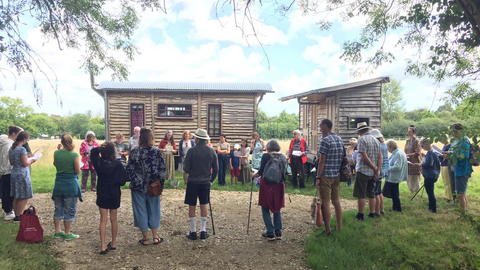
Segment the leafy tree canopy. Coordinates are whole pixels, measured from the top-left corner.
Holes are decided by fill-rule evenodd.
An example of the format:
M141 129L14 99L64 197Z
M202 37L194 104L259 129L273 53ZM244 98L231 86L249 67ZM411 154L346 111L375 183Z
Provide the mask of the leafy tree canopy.
M401 86L401 82L391 78L390 83L384 85L382 93L382 121L390 121L400 119L404 116L405 110L405 103L403 100L403 93L402 95L403 87Z

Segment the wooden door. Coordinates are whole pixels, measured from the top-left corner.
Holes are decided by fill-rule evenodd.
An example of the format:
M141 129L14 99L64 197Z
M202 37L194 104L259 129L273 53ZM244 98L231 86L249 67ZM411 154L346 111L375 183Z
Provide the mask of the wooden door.
M145 121L144 120L144 104L131 104L131 133L133 137L133 133L134 135L133 129L137 126L141 127L144 126Z

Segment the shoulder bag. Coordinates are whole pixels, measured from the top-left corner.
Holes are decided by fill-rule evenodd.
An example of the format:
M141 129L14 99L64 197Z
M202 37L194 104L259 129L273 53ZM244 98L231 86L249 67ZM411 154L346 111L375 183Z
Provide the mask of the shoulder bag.
M340 168L340 182L347 182L351 180L352 178L352 174L350 168L350 167L344 146L343 148L344 155Z
M163 187L161 184L161 183L160 179L156 179L152 184L149 184L148 177L148 175L145 170L144 158L143 157L143 151L141 155L142 159L142 163L143 171L147 184L148 189L148 193L150 197L155 197L161 195L163 191Z

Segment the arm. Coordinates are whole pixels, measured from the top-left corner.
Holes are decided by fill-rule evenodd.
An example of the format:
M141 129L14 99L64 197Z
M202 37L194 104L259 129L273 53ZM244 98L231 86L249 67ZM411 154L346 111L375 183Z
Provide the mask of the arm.
M76 175L79 175L81 171L80 166L80 164L81 156L77 156L74 161L74 171Z
M229 163L231 171L233 169L232 162L232 158L230 155L229 159Z
M381 152L380 150L377 162L377 168L378 168L375 174L376 179L380 179L380 172L383 165L383 157Z
M88 155L88 151L85 151L85 142L82 142L80 146L80 150L79 151L81 156L85 156Z
M211 166L212 166L211 169L212 167L212 172L211 177L212 177L210 182L213 183L217 176L218 172L218 160L217 156L213 151L214 159Z
M21 162L24 167L27 167L37 161L35 160L28 161L28 155L26 154L21 157Z
M309 152L309 147L307 142L306 141L307 140L303 140L305 141L305 150L302 154L303 155L307 155Z
M320 160L318 165L317 174L316 182L316 186L318 186L320 185L321 175L322 175L325 164L326 159L326 155L322 154L320 154Z
M367 153L365 152L360 152L361 158L364 163L375 171L377 171L378 167L373 164L367 155Z
M187 155L189 156L186 156L183 162L183 171L186 173L190 173L191 159L192 155Z
M262 147L261 151L265 151L266 150L265 143L262 139L261 141Z
M184 157L185 155L183 151L183 144L184 140L181 140L179 143L179 151L180 157Z
M91 160L93 165L96 166L97 166L99 158L100 158L100 153L99 148L93 148L91 151L90 156L90 160Z
M174 142L172 146L173 148L172 153L176 154L177 152L177 150L175 142Z
M389 171L392 172L400 171L402 167L400 163L400 159L397 159L397 156L392 156L391 158L393 162L390 163L391 164L393 163L393 166L390 165L389 167Z
M422 164L421 163L422 168L429 168L433 166L433 161L434 161L432 157L432 152L430 151L428 151Z

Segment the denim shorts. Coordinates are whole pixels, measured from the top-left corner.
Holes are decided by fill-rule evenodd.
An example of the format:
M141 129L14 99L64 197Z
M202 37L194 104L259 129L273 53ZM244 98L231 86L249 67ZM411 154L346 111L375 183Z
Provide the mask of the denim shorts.
M381 178L377 180L376 179L375 192L375 196L378 196L382 194L382 178Z
M467 174L459 177L455 177L455 186L458 194L466 194L467 190L468 181L471 176L471 174Z
M54 198L55 207L53 220L63 220L66 222L72 222L75 220L77 209L77 197L59 196L58 196Z

